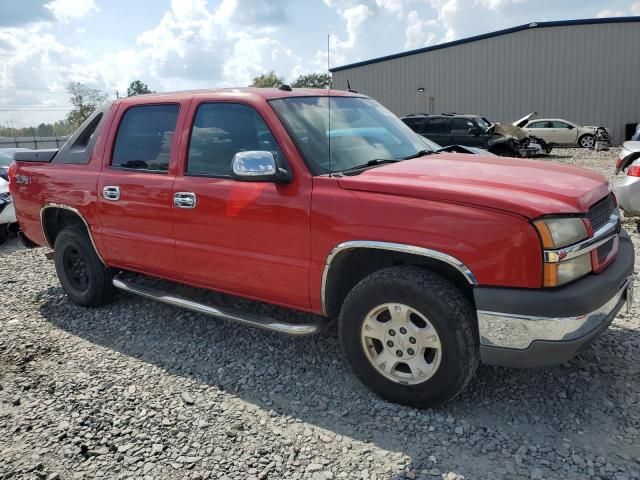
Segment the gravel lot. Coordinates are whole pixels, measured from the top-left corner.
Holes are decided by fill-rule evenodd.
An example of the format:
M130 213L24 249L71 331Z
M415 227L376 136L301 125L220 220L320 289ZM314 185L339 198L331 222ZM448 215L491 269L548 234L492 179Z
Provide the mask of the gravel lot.
M442 409L420 411L381 401L355 380L340 351L335 330L314 338L292 339L215 320L122 294L111 306L89 310L71 304L64 295L43 249L25 250L14 239L0 248L0 478L65 479L69 478L314 479L496 479L640 479L640 318L637 304L631 316L621 314L591 348L561 368L524 371L483 367L466 393ZM616 150L600 153L561 149L550 159L580 165L612 175ZM640 252L640 238L633 220L624 221Z

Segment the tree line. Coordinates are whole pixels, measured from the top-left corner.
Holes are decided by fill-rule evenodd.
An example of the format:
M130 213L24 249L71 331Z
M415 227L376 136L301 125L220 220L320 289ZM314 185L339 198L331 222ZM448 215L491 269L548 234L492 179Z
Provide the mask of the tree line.
M63 120L59 120L54 123L42 123L33 127L16 128L0 127L0 137L58 137L72 134L88 117L105 103L110 97L101 90L92 88L80 82L69 82L66 89L70 96L70 102L73 107ZM153 93L146 84L139 80L134 80L127 89L127 96L132 96Z
M99 89L95 89L81 82L69 82L66 89L70 96L70 102L73 107L64 120L60 120L54 123L41 123L37 126L21 128L0 127L0 137L49 137L70 135L94 112L104 104L109 98L107 94ZM312 73L299 76L289 85L294 88L317 88L322 89L329 88L331 84L331 76L326 73ZM251 86L263 88L278 87L286 82L283 78L272 71L254 78ZM127 97L151 93L156 93L149 89L148 85L140 80L133 80L127 90Z

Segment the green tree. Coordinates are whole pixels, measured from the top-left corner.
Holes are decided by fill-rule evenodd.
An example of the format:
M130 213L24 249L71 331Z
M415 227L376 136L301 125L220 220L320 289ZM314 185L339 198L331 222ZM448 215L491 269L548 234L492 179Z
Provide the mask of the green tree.
M274 71L270 72L259 76L254 78L251 86L254 87L263 88L278 87L284 83L284 79L276 75Z
M128 97L145 94L156 93L149 90L148 85L139 80L134 80L136 81L131 82L127 90L127 95Z
M71 97L70 101L74 107L73 110L68 113L67 118L68 123L77 128L83 122L101 105L107 100L108 96L99 90L91 88L85 84L78 82L70 82L67 86L67 90Z
M295 88L313 88L324 89L328 88L331 84L331 76L326 73L310 73L312 74L301 75L294 80L291 86Z

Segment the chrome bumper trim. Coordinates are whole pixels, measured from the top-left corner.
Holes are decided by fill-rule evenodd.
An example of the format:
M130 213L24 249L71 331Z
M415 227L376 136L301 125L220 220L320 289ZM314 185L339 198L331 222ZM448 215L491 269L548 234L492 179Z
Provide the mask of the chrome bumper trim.
M581 338L600 326L617 307L623 295L628 309L632 301L633 283L633 277L629 277L619 291L601 307L594 311L580 316L555 318L551 317L532 316L486 311L477 311L481 345L523 350L529 347L535 340L554 341L569 341Z

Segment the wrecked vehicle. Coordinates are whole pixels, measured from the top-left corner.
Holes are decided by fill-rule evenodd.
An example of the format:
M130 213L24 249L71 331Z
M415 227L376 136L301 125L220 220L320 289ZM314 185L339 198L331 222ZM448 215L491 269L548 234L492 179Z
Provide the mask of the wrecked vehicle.
M581 126L575 123L562 119L532 119L538 112L532 112L512 124L528 133L536 136L553 145L577 145L581 147L591 149L596 146L596 141L600 142L600 147L609 146L610 142L610 134L609 130L601 126Z
M476 115L462 115L451 113L437 114L411 114L400 119L417 133L438 144L480 148L499 156L518 157L530 157L550 153L551 147L542 140L534 137L508 124L497 123L493 124L484 117Z

